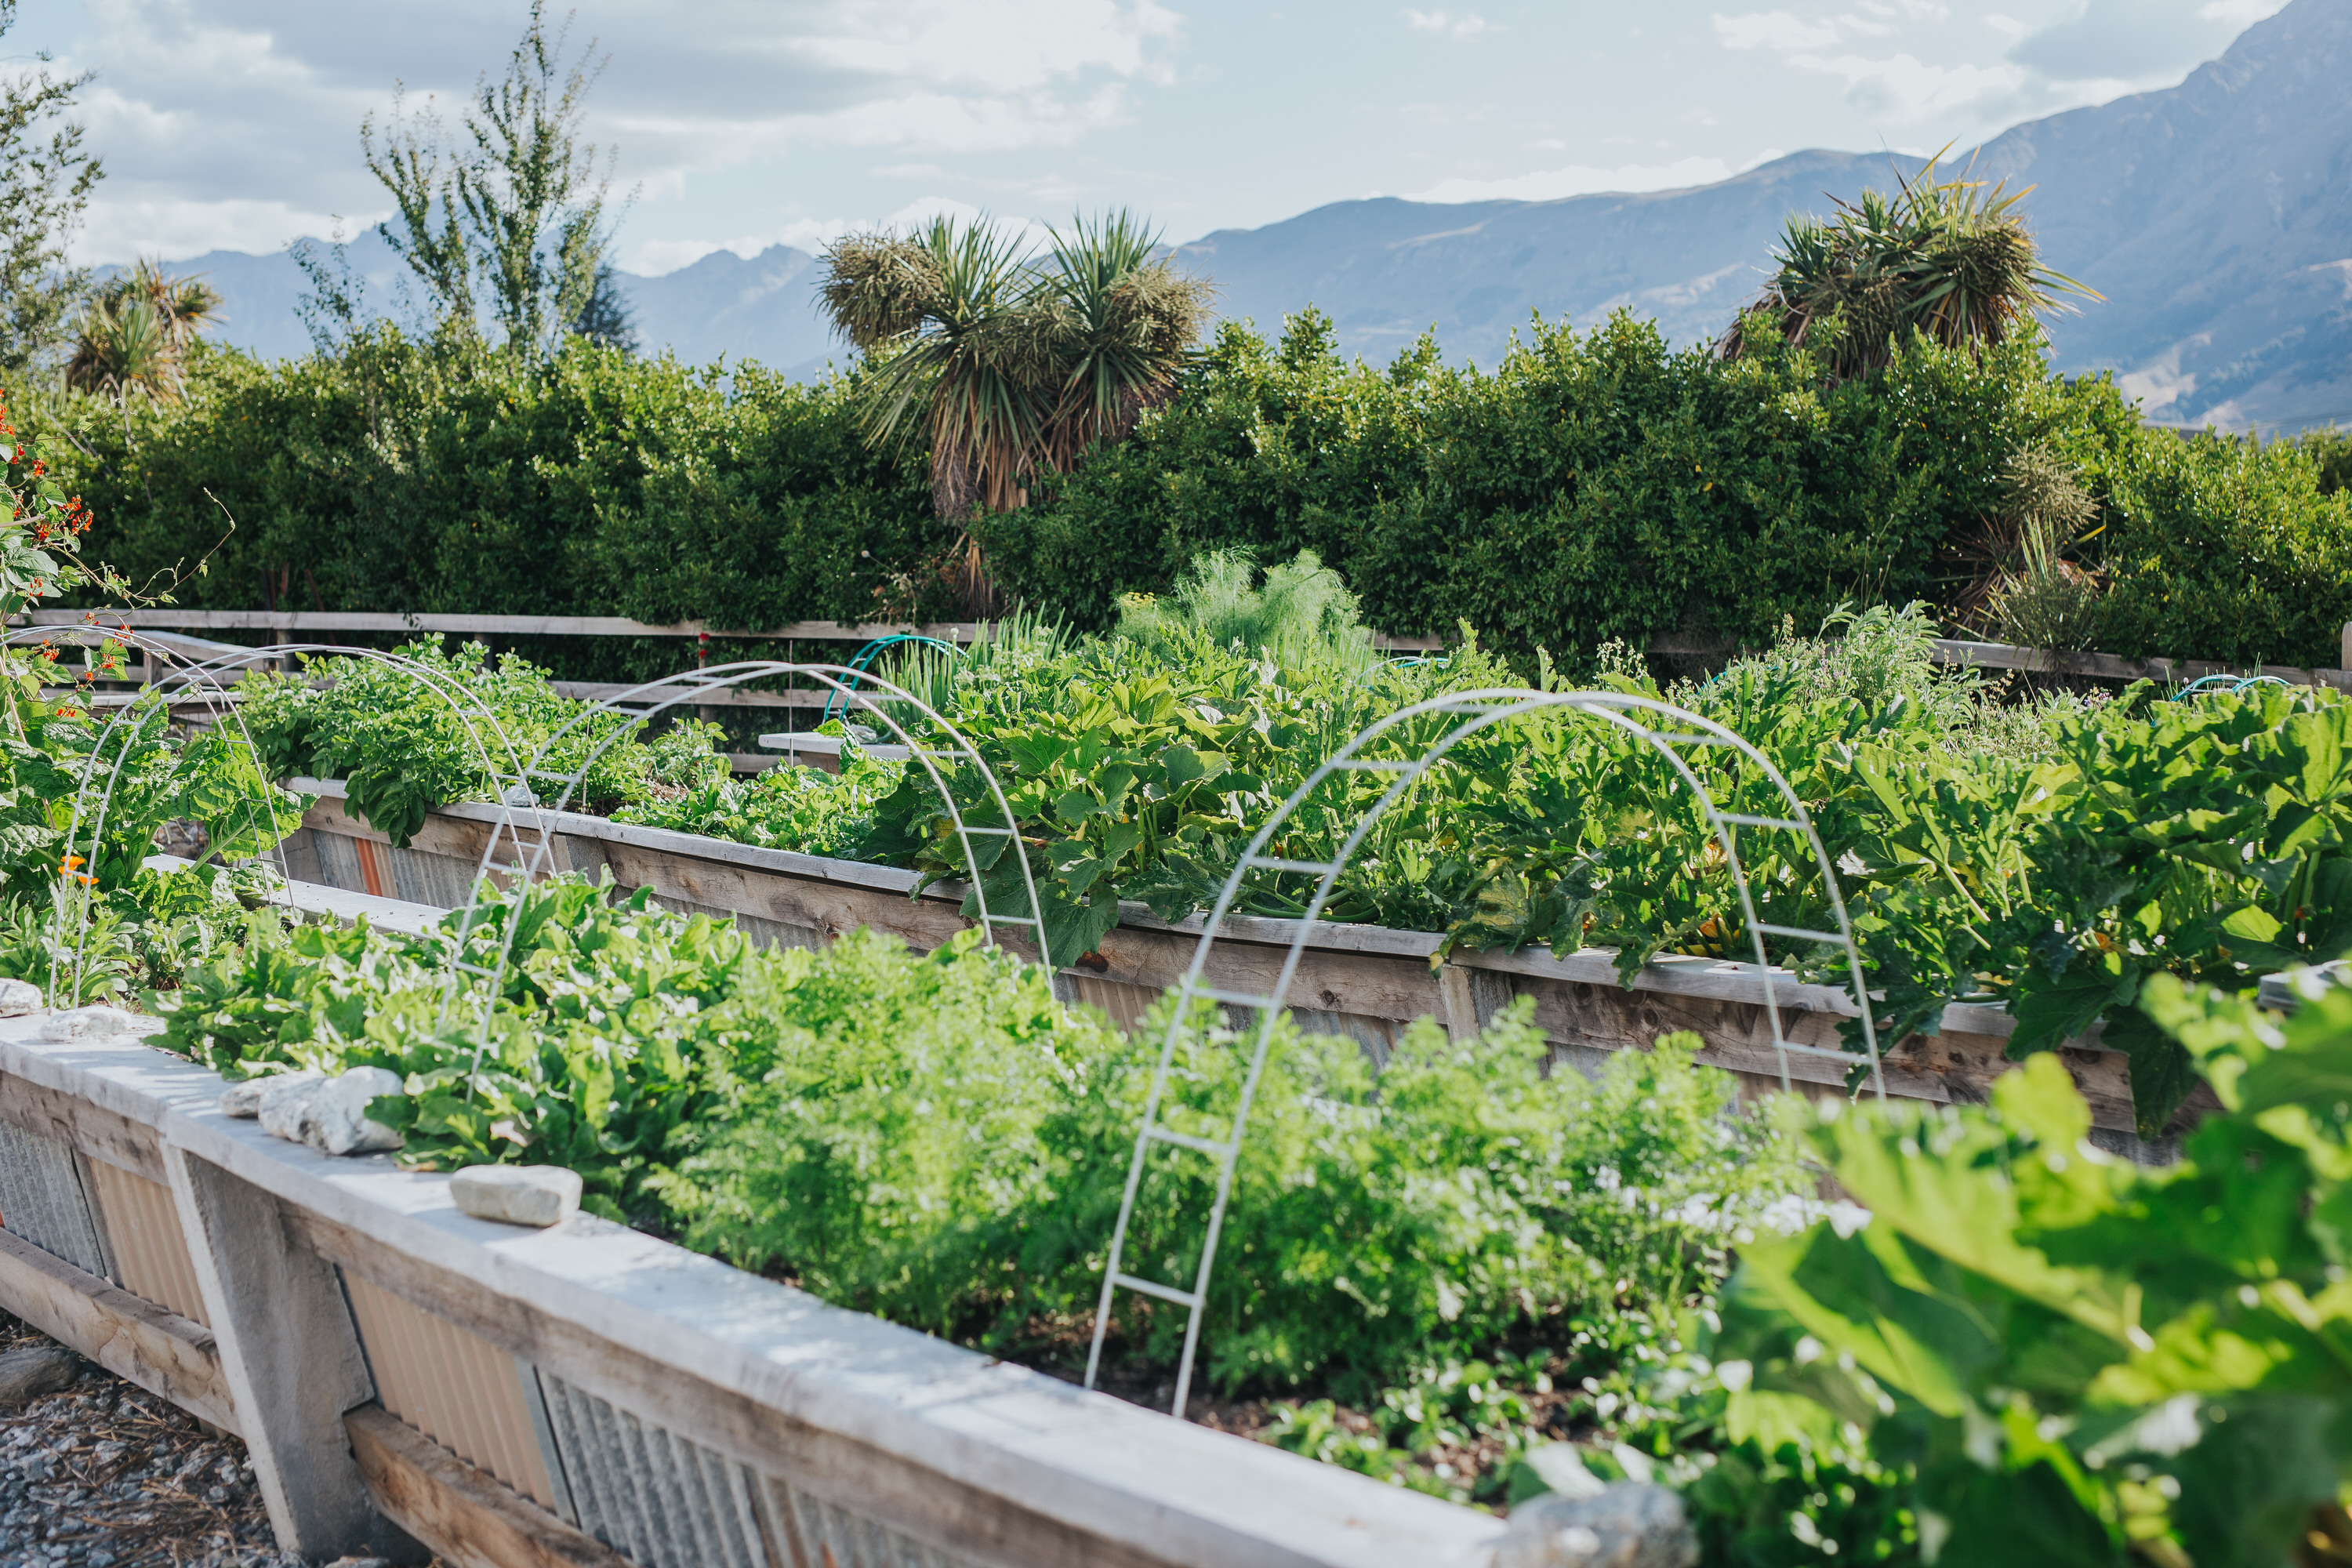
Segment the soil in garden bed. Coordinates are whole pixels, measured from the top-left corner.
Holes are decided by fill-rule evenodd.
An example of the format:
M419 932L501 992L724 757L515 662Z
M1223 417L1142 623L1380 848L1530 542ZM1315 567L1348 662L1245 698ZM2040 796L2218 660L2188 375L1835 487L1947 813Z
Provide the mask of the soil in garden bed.
M1512 1462L1512 1448L1501 1430L1475 1431L1470 1421L1446 1423L1462 1437L1416 1450L1391 1479L1501 1514L1508 1513L1501 1491ZM1229 1397L1216 1393L1197 1366L1186 1415L1206 1428L1258 1441L1274 1442L1286 1408L1298 1409L1330 1400L1329 1424L1345 1438L1378 1437L1383 1428L1371 1413L1313 1386L1271 1396ZM1593 1403L1565 1358L1554 1357L1549 1368L1549 1390L1517 1389L1528 1415L1515 1424L1518 1440L1580 1440L1595 1429ZM1031 1322L1018 1349L998 1358L1070 1384L1083 1383L1092 1330L1091 1315ZM1097 1389L1156 1413L1169 1413L1174 1396L1175 1369L1125 1352L1116 1335L1108 1342ZM806 1289L795 1273L779 1262L761 1271L763 1278L797 1289ZM678 1244L681 1237L660 1225L639 1220L634 1229Z
M1507 1482L1513 1452L1501 1432L1464 1432L1465 1441L1443 1442L1412 1454L1396 1479L1433 1493L1477 1501L1478 1506L1506 1513L1500 1488ZM1203 1427L1259 1441L1273 1441L1286 1408L1303 1408L1328 1396L1310 1389L1278 1397L1229 1399L1202 1387L1198 1372L1186 1415ZM1160 1413L1169 1412L1174 1394L1173 1370L1140 1363L1108 1363L1097 1383L1099 1390ZM1518 1426L1520 1436L1562 1440L1576 1436L1574 1417L1586 1402L1557 1384L1551 1392L1522 1394L1531 1417ZM1329 1415L1330 1426L1346 1440L1380 1437L1382 1428L1371 1413L1334 1399ZM1070 1383L1083 1380L1084 1344L1075 1361L1024 1356L1022 1363Z

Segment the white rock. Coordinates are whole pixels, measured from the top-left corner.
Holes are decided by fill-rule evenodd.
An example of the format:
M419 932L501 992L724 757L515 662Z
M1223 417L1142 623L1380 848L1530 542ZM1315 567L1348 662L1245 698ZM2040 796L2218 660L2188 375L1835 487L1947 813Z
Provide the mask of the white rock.
M24 1016L39 1010L46 1005L41 991L29 982L20 979L0 979L0 1017Z
M1660 1485L1627 1481L1608 1484L1599 1495L1568 1496L1553 1493L1528 1499L1511 1509L1508 1531L1492 1556L1492 1568L1691 1568L1698 1557L1697 1541L1678 1497Z
M582 1176L567 1168L541 1165L520 1166L482 1165L463 1169L451 1177L451 1196L461 1211L477 1218L544 1228L560 1223L577 1211L583 1190Z
M257 1113L264 1131L289 1141L302 1142L331 1156L397 1149L402 1138L396 1131L365 1117L366 1107L376 1098L404 1092L401 1077L382 1068L360 1068L329 1079L311 1075L281 1075L268 1081L256 1098Z
M258 1076L231 1086L223 1092L219 1103L222 1113L232 1118L251 1119L259 1116L263 1096L275 1089L280 1089L291 1082L320 1079L323 1075L313 1069L304 1069L293 1073Z
M91 1005L55 1013L42 1022L41 1038L53 1041L89 1039L145 1033L141 1019L127 1011L109 1005Z

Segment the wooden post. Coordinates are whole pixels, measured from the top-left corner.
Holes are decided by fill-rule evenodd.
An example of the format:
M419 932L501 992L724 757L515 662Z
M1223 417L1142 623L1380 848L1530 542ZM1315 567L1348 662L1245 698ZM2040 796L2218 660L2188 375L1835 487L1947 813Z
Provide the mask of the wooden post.
M2352 623L2347 623L2342 631L2339 656L2340 662L2339 668L2352 673Z
M422 1562L427 1554L374 1509L344 1426L345 1413L374 1398L374 1390L333 1265L289 1238L276 1197L205 1161L168 1144L163 1152L229 1392L280 1551L318 1561L352 1554Z

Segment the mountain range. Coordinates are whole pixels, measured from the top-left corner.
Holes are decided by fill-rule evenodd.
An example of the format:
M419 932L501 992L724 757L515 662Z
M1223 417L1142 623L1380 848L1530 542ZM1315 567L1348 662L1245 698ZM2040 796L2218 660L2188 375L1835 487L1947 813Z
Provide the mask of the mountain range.
M2176 86L2021 124L1944 165L2032 190L2022 206L2049 265L2105 296L2050 322L2055 363L2063 372L2116 371L2153 420L2195 426L2293 427L2352 420L2352 0L2295 0ZM1809 150L1691 190L1533 201L1426 204L1385 197L1337 203L1254 230L1222 230L1173 248L1180 264L1214 283L1220 312L1269 328L1310 301L1333 317L1343 349L1383 361L1433 327L1449 360L1492 365L1533 311L1589 326L1618 308L1654 317L1675 342L1710 341L1756 293L1785 221L1916 173L1918 158ZM751 359L804 376L845 355L815 312L816 258L779 245L748 259L722 250L661 277L621 276L642 342L692 362ZM215 252L172 267L206 274L226 299L227 340L271 355L302 353L310 343L294 309L305 284L290 256ZM372 233L347 253L379 300L397 292L399 263Z

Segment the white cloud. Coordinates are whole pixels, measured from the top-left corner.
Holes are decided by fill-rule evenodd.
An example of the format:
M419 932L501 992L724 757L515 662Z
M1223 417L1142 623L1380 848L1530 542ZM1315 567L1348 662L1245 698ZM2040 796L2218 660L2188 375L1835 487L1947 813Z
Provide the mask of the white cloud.
M1843 79L1869 108L1899 120L1916 121L1965 110L1995 94L2013 93L2024 85L2026 72L2013 66L1935 66L1905 53L1882 59L1853 54L1827 57L1791 55L1789 64Z
M2241 28L2267 18L2282 8L2285 0L2211 0L2197 11L2198 18Z
M1412 29L1446 35L1458 38L1468 38L1494 29L1493 26L1478 16L1465 13L1458 15L1444 10L1426 12L1408 8L1402 13Z
M790 48L833 69L942 84L980 82L997 94L1045 86L1059 78L1096 68L1132 77L1147 68L1150 43L1177 34L1178 16L1149 0L1137 0L1130 9L1108 0L903 0L898 4L844 5L834 8L834 31L791 40Z
M303 237L328 237L339 225L347 237L361 233L390 216L389 207L337 215L281 201L245 198L207 200L144 197L92 203L88 223L73 247L78 257L126 260L137 256L184 260L216 249L266 253Z
M1489 180L1454 178L1404 197L1412 201L1448 203L1496 200L1549 201L1574 195L1607 192L1650 192L1710 184L1729 176L1734 171L1719 158L1694 157L1662 165L1627 165L1612 168L1577 166Z
M604 0L594 14L598 54L612 60L589 98L589 136L618 153L616 188L660 204L685 196L692 176L852 148L882 151L898 164L1068 147L1136 118L1142 91L1169 79L1168 52L1181 34L1181 17L1153 0L702 0L689 26L656 0ZM86 57L60 59L65 68L101 68L80 111L109 167L77 254L96 263L224 244L257 250L324 227L326 214L366 212L384 200L358 155L361 118L390 108L395 80L406 81L412 108L431 102L450 117L481 70L503 68L521 8L416 0L391 8L319 7L270 0L82 0L90 26ZM720 246L665 234L644 243L667 261ZM772 207L747 219L790 216ZM585 21L570 46L588 43Z
M1766 48L1780 52L1828 47L1839 42L1843 35L1835 22L1808 23L1785 11L1732 16L1716 15L1710 17L1719 40L1727 47L1738 49Z

